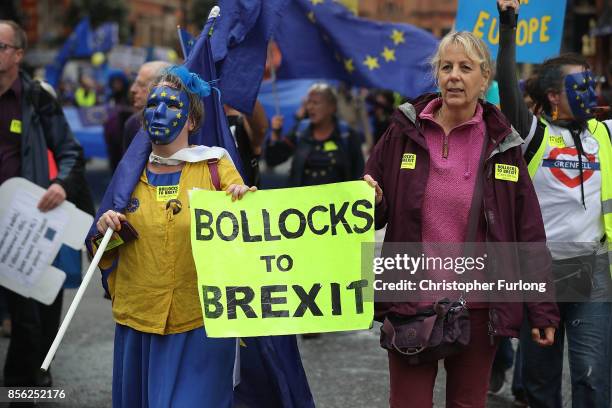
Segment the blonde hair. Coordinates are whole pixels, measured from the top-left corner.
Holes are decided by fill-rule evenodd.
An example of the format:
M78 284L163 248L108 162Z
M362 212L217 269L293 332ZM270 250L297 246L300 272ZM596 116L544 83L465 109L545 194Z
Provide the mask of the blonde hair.
M337 95L335 89L328 84L323 82L319 82L313 84L308 90L307 94L315 93L324 96L327 100L330 103L334 106L337 106Z
M494 76L492 59L489 49L482 39L475 36L472 32L464 31L453 31L444 36L441 40L435 53L432 57L430 63L432 67L432 73L437 84L437 79L443 51L450 45L461 45L469 58L480 66L482 75L488 75L487 88L488 88Z

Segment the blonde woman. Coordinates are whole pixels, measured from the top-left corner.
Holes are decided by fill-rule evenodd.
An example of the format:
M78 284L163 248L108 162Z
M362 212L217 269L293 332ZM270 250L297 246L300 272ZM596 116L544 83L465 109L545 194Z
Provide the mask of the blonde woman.
M443 38L432 61L433 72L441 93L424 95L396 110L386 133L375 147L367 163L365 180L376 189L376 228L387 226L385 242L459 243L467 241L468 219L474 219L474 232L469 240L493 242L544 242L545 235L538 202L519 147L522 141L496 106L481 100L491 80L492 62L486 44L469 32L452 32ZM444 359L444 365L447 372L446 403L448 407L485 407L491 368L500 336L518 337L523 317L524 304L519 303L472 302L468 301L471 340L463 350ZM437 361L413 365L401 354L391 351L388 355L390 375L390 406L394 408L407 407L432 407L434 385L438 367ZM531 324L534 341L543 346L552 344L559 317L555 303L528 303L526 309ZM415 316L423 305L421 301L376 303L376 318L381 321L390 317ZM518 173L515 181L502 180L491 176L497 163L515 167ZM507 279L517 281L521 278L521 268L509 268ZM550 257L542 257L540 270L550 272ZM473 199L478 185L484 199Z

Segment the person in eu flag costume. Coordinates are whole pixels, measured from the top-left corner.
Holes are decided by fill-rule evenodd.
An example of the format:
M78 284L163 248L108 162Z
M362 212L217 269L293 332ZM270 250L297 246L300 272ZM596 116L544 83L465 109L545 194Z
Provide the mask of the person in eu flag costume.
M197 276L190 245L190 218L187 206L189 189L225 190L234 199L241 199L246 192L257 190L245 186L226 150L217 147L189 146L188 136L198 128L203 118L202 97L210 95L210 85L182 66L173 66L153 82L143 113L143 128L149 137L152 151L129 200L124 214L111 209L103 213L97 223L97 230L103 233L109 227L119 232L122 221L128 221L139 234L139 238L109 251L105 254L100 265L113 301L113 313L116 323L113 377L113 407L179 407L198 406L228 408L233 406L233 375L237 344L235 339L213 339L206 336L197 289Z

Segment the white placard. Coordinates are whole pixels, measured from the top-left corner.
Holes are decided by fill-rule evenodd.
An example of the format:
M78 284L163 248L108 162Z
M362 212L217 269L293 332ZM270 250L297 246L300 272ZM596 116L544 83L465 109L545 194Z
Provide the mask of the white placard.
M86 235L93 221L93 217L76 208L72 203L66 201L53 210L43 213L36 208L46 190L23 178L12 178L0 185L0 202L9 204L0 206L0 285L23 296L34 298L45 304L51 304L57 295L65 279L65 273L51 266L63 243L77 250L82 248Z
M40 275L52 263L62 244L62 235L68 221L68 215L65 209L57 208L46 214L39 211L36 207L39 200L30 193L24 192L15 196L7 210L0 219L0 230L3 234L0 238L0 274L17 279L24 285L31 286L37 281Z

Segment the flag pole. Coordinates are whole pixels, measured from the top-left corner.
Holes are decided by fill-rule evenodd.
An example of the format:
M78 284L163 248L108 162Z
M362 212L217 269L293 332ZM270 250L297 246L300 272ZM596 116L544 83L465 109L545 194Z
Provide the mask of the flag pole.
M215 19L220 16L220 12L221 10L219 6L214 6L211 10L207 19L208 22L211 19ZM212 36L214 24L214 20L213 22L210 26L209 32L204 35Z
M111 237L114 231L110 228L108 228L85 275L81 284L72 302L64 319L52 344L42 364L41 369L47 371L52 360L60 344L77 308L86 289L92 277L94 272L97 267Z
M276 68L274 64L273 57L273 52L269 42L268 47L268 59L270 62L270 72L272 84L272 90L274 102L275 112L276 116L280 116L280 102L277 88L276 73ZM273 38L270 40L273 41Z
M179 25L177 25L177 32L179 40L179 41L183 55L183 59L186 60L187 58L187 51L186 46L184 43L183 38L181 34L181 26Z

